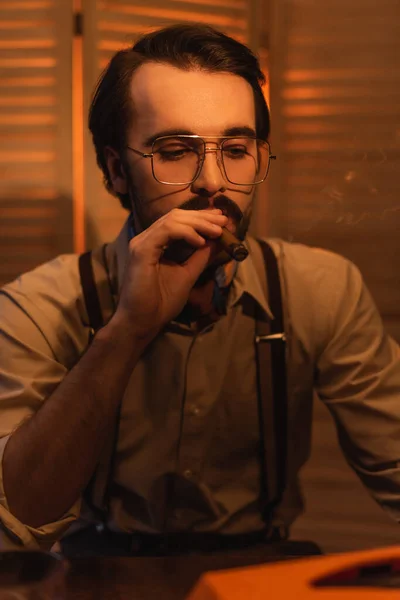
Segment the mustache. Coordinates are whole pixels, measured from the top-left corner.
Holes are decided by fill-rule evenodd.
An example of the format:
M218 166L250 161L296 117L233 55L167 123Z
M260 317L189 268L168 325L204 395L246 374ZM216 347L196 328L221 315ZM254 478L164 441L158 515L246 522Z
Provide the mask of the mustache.
M220 209L225 216L232 219L234 223L238 226L241 222L244 216L243 213L236 203L227 196L221 194L214 199L212 204L214 208ZM196 196L186 201L179 206L180 209L187 210L202 210L210 208L209 198Z

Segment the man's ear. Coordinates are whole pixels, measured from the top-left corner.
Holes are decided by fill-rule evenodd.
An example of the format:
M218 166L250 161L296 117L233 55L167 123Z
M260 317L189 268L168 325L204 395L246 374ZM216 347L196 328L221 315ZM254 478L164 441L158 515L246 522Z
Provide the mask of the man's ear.
M123 194L128 194L128 179L126 175L125 168L118 152L108 145L104 150L104 154L109 174L113 189L116 193Z

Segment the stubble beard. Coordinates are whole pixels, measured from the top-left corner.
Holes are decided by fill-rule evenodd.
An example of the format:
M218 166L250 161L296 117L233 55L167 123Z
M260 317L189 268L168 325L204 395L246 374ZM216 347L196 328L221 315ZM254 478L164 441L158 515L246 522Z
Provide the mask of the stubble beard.
M242 241L244 240L248 231L250 223L252 202L244 214L240 209L235 202L222 193L213 200L213 207L218 208L227 216L234 225L234 229L233 233ZM129 195L131 199L133 222L135 226L135 233L139 233L148 228L163 215L158 216L152 219L146 217L145 213L142 209L146 201L141 198L130 177L129 178ZM197 289L204 286L210 281L215 279L216 272L221 266L234 260L224 251L220 251L216 256L200 275L196 281L193 287ZM203 210L210 207L207 197L202 197L196 196L176 207L185 210Z

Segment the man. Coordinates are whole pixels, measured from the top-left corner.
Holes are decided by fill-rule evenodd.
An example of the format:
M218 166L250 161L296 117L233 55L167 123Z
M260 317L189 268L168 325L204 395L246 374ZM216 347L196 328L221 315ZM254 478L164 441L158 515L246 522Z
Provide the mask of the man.
M278 241L270 242L279 262L287 343L288 395L288 444L284 496L266 520L260 502L260 436L256 381L255 314L265 321L274 321L267 298L259 243L246 236L249 258L239 264L224 253L219 242L223 226L244 239L256 184L266 177L270 160L268 111L259 85L264 81L257 60L247 48L209 27L175 26L143 37L130 49L116 55L103 75L93 98L89 125L107 188L119 197L131 215L118 240L92 255L98 297L105 322L91 337L76 256L63 256L7 285L0 296L1 336L0 388L2 473L1 512L4 544L48 548L70 529L64 545L103 553L140 552L140 545L158 552L160 537L184 534L192 547L211 539L215 547L270 538L289 527L302 508L296 476L309 455L313 388L331 409L347 459L382 506L398 521L400 512L399 425L400 360L398 347L383 331L381 321L354 265L331 253ZM188 246L196 251L189 256L176 253ZM106 512L98 513L106 496ZM103 520L103 528L91 526Z

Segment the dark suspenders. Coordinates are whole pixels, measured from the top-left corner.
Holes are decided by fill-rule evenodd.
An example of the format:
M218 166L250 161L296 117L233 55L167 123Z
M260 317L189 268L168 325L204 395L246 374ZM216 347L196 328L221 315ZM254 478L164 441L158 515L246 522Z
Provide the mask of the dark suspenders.
M269 304L274 318L266 321L257 304L255 346L256 350L258 406L260 428L261 488L261 510L266 524L270 522L275 507L281 502L286 483L287 469L287 389L286 362L286 339L284 331L281 288L277 260L272 248L266 242L259 240L265 264ZM92 336L104 324L93 271L91 252L87 252L79 256L79 272ZM108 471L100 493L106 494L110 487L113 456L106 461ZM92 496L99 498L99 493L95 493L96 478L95 474L88 487L87 499ZM107 509L107 497L101 501L103 511ZM93 509L100 503L98 502L88 502ZM117 440L114 438L113 451Z
M272 515L275 507L281 502L286 483L287 469L287 386L286 363L286 338L284 330L281 289L277 259L271 247L264 241L258 240L263 254L266 273L269 305L274 318L266 321L262 317L257 304L255 344L256 348L258 394L261 452L261 497L264 520L268 522Z
M85 304L89 320L89 324L91 336L92 337L96 331L102 327L103 323L103 318L93 271L92 258L92 252L89 251L79 256L78 264L81 283Z
M108 511L108 504L110 491L111 477L113 470L118 432L119 425L120 409L118 409L117 416L114 427L106 443L97 466L88 484L84 493L84 498L87 504L100 521L105 521ZM95 280L92 261L92 252L89 251L79 256L78 265L82 289L87 313L89 321L89 344L90 344L96 332L104 325L104 321ZM111 282L107 271L110 293L112 297ZM103 260L106 262L105 254L106 244L103 247Z

